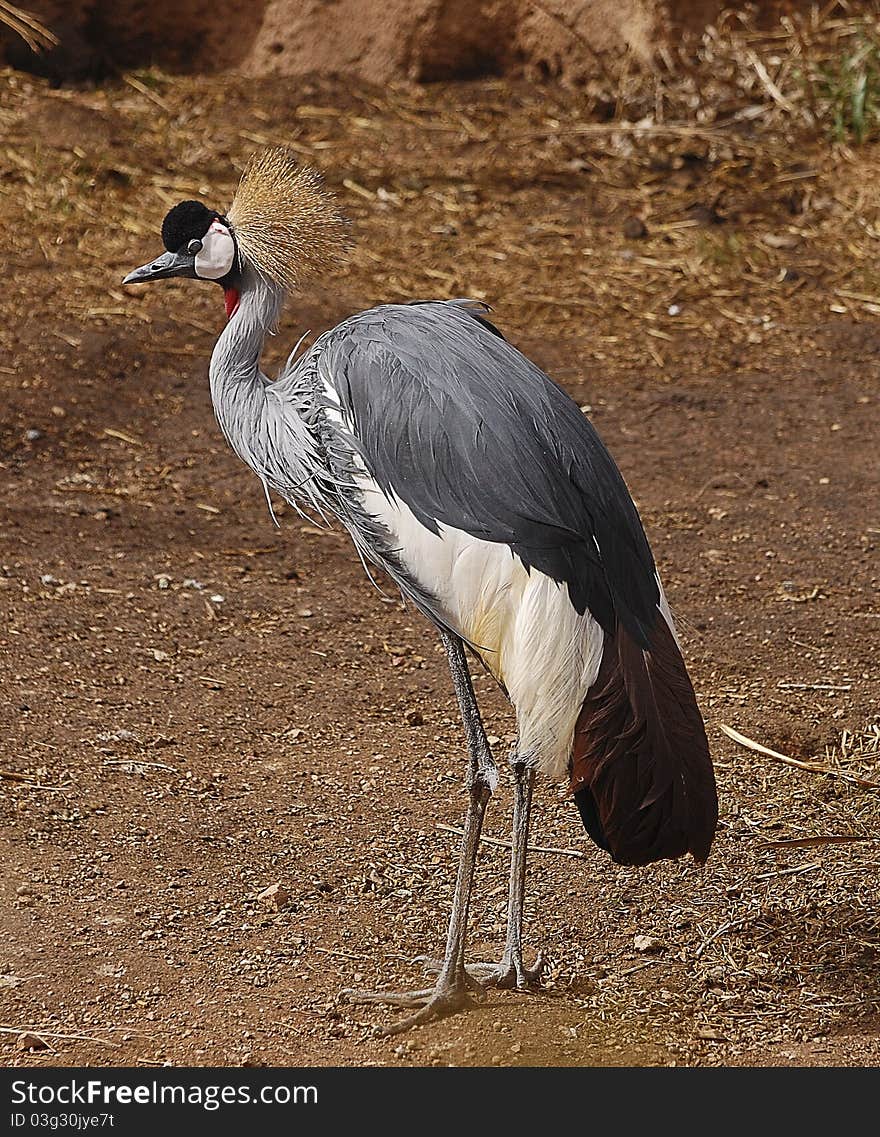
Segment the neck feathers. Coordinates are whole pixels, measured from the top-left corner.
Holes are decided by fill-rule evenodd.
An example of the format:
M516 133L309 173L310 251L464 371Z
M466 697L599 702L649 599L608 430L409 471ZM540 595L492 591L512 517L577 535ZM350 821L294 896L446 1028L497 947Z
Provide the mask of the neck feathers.
M246 267L243 275L238 309L228 322L215 345L210 364L210 388L216 416L223 432L232 447L245 462L253 467L254 449L265 413L264 387L269 380L261 373L259 364L266 334L276 330L284 295L282 288Z

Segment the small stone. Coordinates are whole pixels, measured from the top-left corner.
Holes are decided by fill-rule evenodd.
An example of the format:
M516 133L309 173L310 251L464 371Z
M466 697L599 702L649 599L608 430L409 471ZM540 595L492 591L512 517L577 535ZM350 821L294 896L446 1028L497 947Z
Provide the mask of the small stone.
M25 437L26 441L31 442L37 441L43 437L42 431L33 428L27 430L25 433Z
M624 236L628 239L636 240L645 238L648 232L647 228L643 220L634 215L629 217L624 221L622 229Z
M280 882L269 886L258 895L257 899L279 910L287 904L290 898L290 894L283 887Z
M797 235L789 233L776 234L770 233L766 233L759 238L768 248L779 250L779 249L790 250L796 248L800 243L801 238Z
M690 206L687 210L688 217L701 225L712 225L721 224L724 220L723 216L719 213L713 204L709 204L698 202Z
M656 954L665 950L666 946L664 942L656 937L648 935L635 935L633 945L636 951L647 954Z
M421 711L417 709L411 709L405 713L405 721L410 726L415 727L423 725L424 721L424 717Z
M35 1034L30 1032L24 1032L17 1037L16 1045L19 1050L26 1051L46 1050L50 1048L49 1043L42 1038Z

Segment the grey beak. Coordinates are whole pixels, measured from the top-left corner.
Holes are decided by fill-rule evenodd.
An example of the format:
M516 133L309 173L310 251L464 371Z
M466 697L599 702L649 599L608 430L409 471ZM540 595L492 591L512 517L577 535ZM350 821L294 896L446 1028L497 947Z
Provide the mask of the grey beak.
M155 280L176 277L186 277L195 278L195 256L185 253L166 252L153 261L138 268L129 273L123 280L123 284L136 284L149 282Z

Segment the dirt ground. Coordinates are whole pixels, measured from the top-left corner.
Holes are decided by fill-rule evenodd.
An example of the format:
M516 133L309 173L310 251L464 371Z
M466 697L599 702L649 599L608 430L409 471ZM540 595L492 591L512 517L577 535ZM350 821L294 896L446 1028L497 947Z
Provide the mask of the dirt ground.
M878 162L880 151L716 132L648 137L585 123L578 94L497 81L415 90L344 83L140 78L93 90L58 90L11 72L0 74L0 170L6 266L0 291L1 761L0 1053L8 1065L749 1065L880 1065L880 925L875 842L769 849L766 842L840 833L877 838L878 791L837 775L880 781L877 735L878 631ZM282 139L323 170L352 218L358 243L352 262L293 302L269 357L277 363L304 329L317 333L350 311L387 299L461 295L488 299L501 329L588 408L639 503L680 628L716 762L722 809L717 843L704 871L684 862L638 870L615 867L590 844L562 787L540 785L531 855L526 919L529 948L549 961L544 995L494 993L474 1011L388 1041L371 1032L393 1012L345 1005L343 986L421 983L412 957L441 950L463 809L463 742L440 648L420 616L370 585L343 534L304 523L278 503L275 530L258 483L226 448L211 414L206 363L224 314L218 290L183 282L125 291L119 279L158 250L161 216L178 199L199 194L223 208L249 152ZM472 915L471 958L494 958L503 943L507 850L483 845ZM509 710L474 666L488 727L503 757L513 728ZM788 756L832 771L812 773L738 747L720 732L722 722ZM505 775L486 832L504 839L512 800ZM44 1040L31 1050L18 1037L27 1028ZM277 883L281 907L259 896Z

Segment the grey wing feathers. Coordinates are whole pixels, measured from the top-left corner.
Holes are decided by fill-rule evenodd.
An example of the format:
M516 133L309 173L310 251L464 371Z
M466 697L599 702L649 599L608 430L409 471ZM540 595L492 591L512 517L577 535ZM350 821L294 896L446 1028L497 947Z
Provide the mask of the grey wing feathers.
M357 451L382 490L401 499L424 525L436 533L438 521L489 541L506 543L524 563L567 585L577 611L588 610L611 633L616 616L642 646L647 646L659 599L653 559L639 517L618 469L593 428L571 399L495 330L485 317L460 303L429 302L416 305L388 305L362 313L323 336L319 367L323 378L335 387Z

